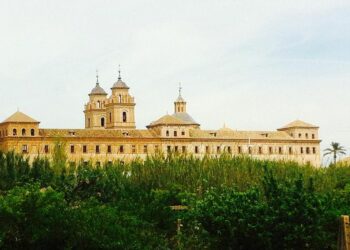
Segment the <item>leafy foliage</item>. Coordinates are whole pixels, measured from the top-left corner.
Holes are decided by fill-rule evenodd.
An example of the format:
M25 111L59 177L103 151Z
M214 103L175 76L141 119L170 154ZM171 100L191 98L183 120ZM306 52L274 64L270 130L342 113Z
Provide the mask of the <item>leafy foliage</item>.
M159 156L147 158L144 162L137 160L127 164L117 162L100 167L83 164L75 166L66 166L64 157L57 157L51 163L48 159L38 158L31 162L15 153L0 153L0 249L185 249L334 249L336 245L337 228L337 216L350 213L350 167L338 166L322 169L299 165L292 162L281 162L259 161L248 158L223 155L219 158L205 158L201 160L188 156ZM177 211L170 209L175 205L185 205L188 209ZM175 224L181 218L182 226Z
M332 142L330 148L326 148L324 151L324 156L331 155L333 156L333 163L335 164L337 163L337 159L339 155L345 155L346 153L346 149L338 143L336 142Z

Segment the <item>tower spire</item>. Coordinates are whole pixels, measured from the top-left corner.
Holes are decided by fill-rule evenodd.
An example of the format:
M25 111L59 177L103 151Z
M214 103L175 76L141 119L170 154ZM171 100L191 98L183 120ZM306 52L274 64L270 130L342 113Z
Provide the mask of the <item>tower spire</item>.
M118 68L118 80L121 80L121 68L119 63Z
M96 85L99 85L99 78L98 71L96 68Z
M179 90L178 88L179 94L179 95L177 99L176 99L174 103L175 113L186 112L186 103L182 96L182 90L181 81L179 84Z

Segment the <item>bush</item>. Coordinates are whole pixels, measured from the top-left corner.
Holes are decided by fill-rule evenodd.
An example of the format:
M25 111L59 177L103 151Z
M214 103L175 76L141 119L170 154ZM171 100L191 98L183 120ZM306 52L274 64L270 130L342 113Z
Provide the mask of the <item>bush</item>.
M7 249L142 249L334 249L338 230L337 219L340 214L350 214L350 167L343 166L320 169L299 165L293 162L281 162L259 161L245 157L232 157L225 155L219 158L205 158L201 160L188 156L150 157L144 162L137 160L128 164L117 162L100 167L82 164L68 167L64 165L64 157L57 157L56 162L51 162L47 159L37 158L31 163L18 154L10 153L0 153L0 248ZM188 209L177 211L170 210L172 205L186 205ZM177 227L178 218L182 220L183 226L179 232Z

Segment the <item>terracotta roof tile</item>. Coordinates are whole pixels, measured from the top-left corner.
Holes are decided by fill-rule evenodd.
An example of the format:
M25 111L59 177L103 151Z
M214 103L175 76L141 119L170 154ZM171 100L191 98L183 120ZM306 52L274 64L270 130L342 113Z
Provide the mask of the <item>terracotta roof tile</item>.
M5 120L3 123L40 123L27 115L19 111L16 112Z
M290 128L318 128L317 126L310 124L300 120L296 120L292 122L279 129L280 130L282 130Z

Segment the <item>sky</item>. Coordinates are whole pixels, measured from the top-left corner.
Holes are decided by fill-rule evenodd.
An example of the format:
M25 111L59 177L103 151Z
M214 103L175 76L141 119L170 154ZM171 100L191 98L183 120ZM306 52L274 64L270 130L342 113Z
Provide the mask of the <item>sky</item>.
M164 114L173 112L173 103L177 96L179 81L183 86L182 95L187 100L187 110L204 129L219 129L225 124L233 129L242 130L274 130L296 119L320 126L321 147L326 149L333 140L340 143L350 152L350 1L297 0L293 1L281 0L250 1L234 0L227 1L199 0L174 1L162 0L132 1L83 0L70 1L0 0L0 120L4 120L18 109L41 122L41 128L84 128L84 105L88 100L88 94L95 85L95 75L98 68L101 86L108 92L118 76L118 67L120 63L122 77L136 101L136 126L141 129Z

